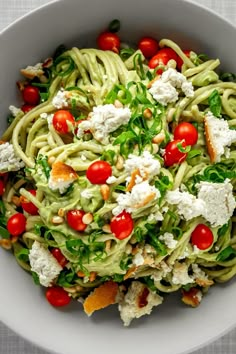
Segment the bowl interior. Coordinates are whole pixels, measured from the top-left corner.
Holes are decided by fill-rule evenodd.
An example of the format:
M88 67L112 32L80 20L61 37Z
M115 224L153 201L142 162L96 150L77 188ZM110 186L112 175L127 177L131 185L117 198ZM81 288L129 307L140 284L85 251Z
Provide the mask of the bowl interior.
M178 296L168 296L164 304L153 311L151 316L137 320L128 330L122 327L116 308L108 309L89 318L83 313L81 304L77 303L65 310L57 310L49 306L44 298L42 289L34 285L30 277L19 268L11 255L0 249L0 274L3 290L0 294L0 307L1 319L14 330L29 340L49 350L65 354L72 354L86 352L99 354L118 353L125 348L126 353L135 350L136 354L142 354L144 345L161 354L177 354L193 350L222 334L236 323L236 310L234 303L236 283L233 281L224 286L217 286L210 291L198 309L194 310L183 306ZM19 105L20 100L15 83L19 77L19 69L28 65L32 65L50 56L58 45L63 43L69 46L87 47L94 46L97 34L104 30L109 22L115 18L120 19L122 26L120 34L123 41L134 43L142 36L149 35L158 38L170 38L186 49L190 48L201 53L206 53L211 57L219 57L226 71L236 71L236 47L232 45L235 39L236 29L227 22L205 9L183 0L147 0L143 2L132 0L100 0L98 6L91 0L61 0L42 7L6 29L0 36L1 53L0 60L1 71L0 90L1 132L6 128L5 119L10 104Z

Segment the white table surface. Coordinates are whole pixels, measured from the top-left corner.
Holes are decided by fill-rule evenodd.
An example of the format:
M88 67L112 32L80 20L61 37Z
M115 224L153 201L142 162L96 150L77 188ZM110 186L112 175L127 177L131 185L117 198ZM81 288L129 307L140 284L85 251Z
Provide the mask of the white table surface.
M48 352L34 346L17 335L0 322L0 354L49 354ZM0 31L9 24L26 13L40 6L49 2L49 0L0 0ZM236 354L236 329L211 344L191 354ZM192 0L192 1L203 5L219 13L233 23L236 23L236 0ZM1 313L0 318L1 320Z

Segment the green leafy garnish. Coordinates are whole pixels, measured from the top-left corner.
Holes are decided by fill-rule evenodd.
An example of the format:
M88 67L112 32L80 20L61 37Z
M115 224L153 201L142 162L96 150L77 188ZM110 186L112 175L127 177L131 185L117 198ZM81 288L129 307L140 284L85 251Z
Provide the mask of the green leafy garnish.
M36 161L36 164L40 165L41 166L42 166L43 171L47 179L49 179L50 175L51 169L48 163L48 160L47 156L39 155Z
M111 21L108 27L108 29L110 32L115 33L119 31L120 29L120 25L121 27L120 21L117 19L115 19Z
M216 259L218 261L222 262L231 260L236 257L236 250L231 246L229 246L227 247L219 253Z
M220 117L221 115L222 106L221 99L219 92L215 89L211 94L208 99L208 101L210 108L211 111L215 117Z
M33 278L33 280L35 284L36 285L40 285L40 282L38 274L32 271L31 273Z
M10 239L10 234L7 229L0 225L0 237L4 239Z
M22 247L19 252L18 252L14 255L20 260L24 262L29 262L29 249Z
M69 286L73 285L74 281L76 278L77 277L74 271L68 270L65 270L61 271L57 280L57 284L60 286L65 287L71 287Z

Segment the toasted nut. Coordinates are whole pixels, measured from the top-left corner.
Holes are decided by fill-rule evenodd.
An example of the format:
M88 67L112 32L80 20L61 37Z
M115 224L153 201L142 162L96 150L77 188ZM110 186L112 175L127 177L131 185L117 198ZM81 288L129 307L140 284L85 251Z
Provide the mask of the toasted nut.
M48 163L50 166L55 162L56 158L57 157L51 156L48 158Z
M122 170L124 166L124 160L122 156L120 155L119 155L117 160L116 167L118 170Z
M162 132L158 134L152 139L152 142L156 144L160 144L165 138L165 134Z
M90 213L86 213L82 218L82 222L87 225L91 223L92 223L93 219L93 215Z
M108 200L110 193L110 188L107 184L103 184L102 186L101 184L100 190L103 200L106 200L104 201Z
M81 271L78 271L77 274L77 276L82 278L85 277L85 273Z
M65 221L64 220L62 217L58 216L53 216L51 222L54 224L61 224Z
M5 249L8 250L10 250L12 246L11 241L8 239L1 239L0 242L0 246Z
M173 121L173 119L176 109L175 108L171 108L171 110L170 108L167 114L167 122L169 123Z
M111 246L111 238L109 241L108 239L105 243L105 251L108 252L110 250Z
M20 91L23 91L26 85L28 85L28 81L24 80L25 81L18 81L16 82L17 86Z
M159 145L158 144L154 144L153 142L152 146L153 150L152 151L153 154L156 154L159 150Z
M64 290L69 293L73 294L77 292L77 291L76 287L63 287Z
M11 241L12 244L17 242L18 241L18 237L13 237L12 236Z
M132 252L132 248L131 244L127 244L125 248L125 253L127 254L131 254Z
M82 286L78 285L76 285L76 288L77 292L83 291L84 289Z
M146 108L143 113L143 117L146 119L151 119L152 117L152 111L148 108Z
M89 280L91 282L93 282L96 278L97 277L97 273L93 271L90 273Z
M13 204L17 206L18 208L21 204L21 201L19 197L15 196L13 196L11 200Z
M132 254L133 255L137 255L135 254L139 253L140 248L139 250L138 246L134 246L136 247L133 247L131 252Z
M111 233L111 228L109 224L106 224L102 226L102 230L106 233Z
M123 108L123 104L118 100L116 99L114 103L114 106L117 108Z
M65 213L65 210L62 208L61 207L58 211L58 216L63 217L64 217Z

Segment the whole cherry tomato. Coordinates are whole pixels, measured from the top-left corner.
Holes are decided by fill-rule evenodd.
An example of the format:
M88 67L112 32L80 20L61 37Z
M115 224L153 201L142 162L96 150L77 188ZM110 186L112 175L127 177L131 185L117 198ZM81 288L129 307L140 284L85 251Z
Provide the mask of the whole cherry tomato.
M74 209L73 210L69 210L67 213L67 222L69 226L73 229L77 231L83 231L86 229L87 225L82 222L82 219L85 214L86 213L82 210Z
M23 210L32 215L38 215L38 209L32 202L26 201L24 197L22 199L21 205L23 209ZM36 190L29 190L30 193L34 196L36 196Z
M213 243L214 241L214 237L212 232L210 228L203 224L199 224L193 231L191 235L191 243L201 250L205 250L209 248Z
M112 174L112 168L110 164L108 162L104 161L96 161L92 163L87 170L86 175L86 176L91 183L94 184L102 184L106 183L106 181Z
M157 53L159 47L158 42L154 39L150 37L144 37L139 41L138 46L138 47L146 58L149 58L153 56Z
M176 61L178 57L174 50L170 48L163 48L159 50L158 53L151 58L148 64L151 69L155 69L157 66L162 65L164 66L172 59ZM160 69L156 72L159 74L160 74L164 71Z
M58 248L53 248L51 251L51 252L54 257L58 262L61 266L62 267L64 268L65 266L68 262L64 255L62 253L60 249Z
M123 212L116 216L112 218L110 225L112 233L120 240L122 240L128 237L132 232L134 227L134 223L132 218L130 214L125 211L123 211Z
M177 140L185 140L186 144L186 145L190 145L192 146L196 144L198 139L198 132L194 125L191 124L187 122L182 122L175 128L174 133L174 139Z
M98 47L102 50L109 50L118 53L120 48L120 39L115 33L109 32L103 32L98 36L97 41Z
M22 234L25 230L26 228L26 217L21 213L16 213L9 218L7 224L7 229L12 236L18 236Z
M187 156L187 153L181 152L180 149L182 146L183 150L186 146L186 145L185 141L177 140L173 140L166 145L164 156L164 162L166 166L171 166L177 163L179 164L185 160Z
M49 287L46 292L46 297L48 301L52 306L56 307L60 307L65 306L69 304L71 300L71 298L68 294L63 288L56 286L52 287Z
M183 66L183 61L178 55L177 60L177 67L181 72L182 64ZM184 53L189 59L190 57L191 50L183 50Z
M23 99L26 104L33 105L33 106L37 105L40 101L40 96L39 89L37 87L30 85L26 85L22 92Z
M3 180L1 177L0 182L0 196L2 196L4 194L5 190L5 185Z
M69 111L65 110L58 110L58 111L54 113L52 121L53 126L56 131L60 134L66 134L68 133L70 129L69 128L68 123L70 123L73 125L75 125L75 120L73 116Z
M35 105L24 104L23 106L22 104L21 110L25 113L27 113L34 108L35 108Z

